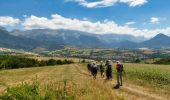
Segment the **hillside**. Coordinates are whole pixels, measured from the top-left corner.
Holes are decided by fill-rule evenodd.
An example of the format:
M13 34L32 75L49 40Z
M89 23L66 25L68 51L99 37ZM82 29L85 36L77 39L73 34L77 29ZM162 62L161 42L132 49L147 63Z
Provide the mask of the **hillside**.
M57 30L41 29L34 29L36 30L32 30L22 31L16 30L10 33L11 34L15 36L24 37L32 39L40 42L44 42L49 45L62 44L74 46L83 47L88 47L86 48L95 47L109 47L104 44L106 43L103 43L100 39L95 36L95 35L83 32L68 30Z
M63 48L63 47L62 43L58 44L54 43L49 43L45 41L38 41L35 39L33 39L25 37L16 36L9 34L9 32L2 28L0 28L0 47L8 48L17 49L31 50L38 47L42 47L50 49L51 48L55 48L53 49L59 48Z
M166 48L170 47L170 37L167 36L163 34L159 34L151 39L147 40L143 37L136 37L128 35L108 34L104 34L102 35L84 32L71 30L59 30L41 29L37 29L21 31L22 30L15 30L11 32L6 31L5 29L1 28L0 31L0 47L11 48L17 49L32 50L38 48L42 48L50 50L60 49L65 47L66 46L72 46L86 48L141 48L145 47L150 48Z
M162 73L161 75L163 75L165 70L170 70L168 66L163 66L143 65L139 65L136 68L136 64L125 64L127 73L125 77L124 78L124 85L121 89L117 90L116 90L112 88L115 84L115 79L116 77L114 73L113 75L113 79L112 81L108 81L98 76L96 80L93 80L93 79L89 74L86 69L85 65L79 64L74 64L72 65L66 65L49 67L35 68L18 69L14 70L6 70L0 71L1 79L0 88L0 92L1 96L3 94L5 89L9 86L11 87L15 87L20 86L20 88L12 88L16 91L18 91L18 95L20 92L22 97L27 96L34 96L25 91L24 88L29 87L26 85L21 86L22 82L25 82L31 84L32 82L36 82L35 87L37 83L41 90L38 92L43 93L39 95L39 96L44 94L45 93L49 93L46 95L50 96L50 100L54 100L61 97L66 99L67 100L116 100L135 100L168 100L170 92L169 91L169 82L168 84L161 82L158 84L156 80L153 79L153 84L150 79L146 81L146 79L141 77L148 75L149 72L152 77L159 77L151 73L150 70L154 70L158 71ZM169 78L170 72L166 73L167 80L169 80ZM140 73L142 69L145 73L144 75L140 74ZM148 71L143 69L144 68L149 68ZM133 73L136 69L137 73ZM164 86L158 85L160 84L164 84ZM10 93L13 93L12 89ZM143 68L140 66L144 66Z
M5 30L0 29L0 47L12 48L19 49L31 49L35 47L35 46L39 44L33 40L27 39L28 38L23 38L15 36L13 36L9 34L7 34L9 33Z
M80 47L91 48L102 47L111 48L115 47L121 48L125 46L128 48L134 48L136 47L136 43L145 41L146 39L143 37L136 37L129 35L110 34L106 34L102 35L91 33L78 31L72 30L59 30L41 29L36 29L32 30L27 30L25 31L15 30L9 33L15 36L25 37L36 40L40 42L46 42L50 44L53 43L63 44L75 46Z
M140 46L152 48L165 48L170 47L170 37L165 35L161 33L157 35L151 39L147 41L141 43Z
M72 30L59 30L41 29L32 29L34 30L29 30L23 31L19 30L15 30L9 33L15 36L24 37L32 39L40 42L44 42L48 44L48 45L52 45L52 46L57 43L58 44L62 44L80 47L91 48L101 47L102 48L140 48L144 47L153 48L166 48L170 47L170 37L167 36L163 34L159 34L156 36L148 40L146 38L142 37L135 37L130 35L122 34L103 34L103 35L85 32L78 31Z

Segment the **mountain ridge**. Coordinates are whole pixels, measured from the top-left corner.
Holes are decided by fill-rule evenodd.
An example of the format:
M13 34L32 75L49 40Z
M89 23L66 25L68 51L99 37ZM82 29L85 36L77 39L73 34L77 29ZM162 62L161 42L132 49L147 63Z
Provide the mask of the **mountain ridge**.
M27 49L29 50L34 49L38 47L41 47L51 49L55 49L62 48L67 45L85 48L139 48L143 47L154 48L166 48L170 47L170 37L165 35L162 33L159 34L152 38L148 40L142 37L136 37L128 35L107 34L101 35L93 34L85 32L76 31L72 30L55 30L45 29L25 30L27 31L16 30L9 32L5 30L2 28L0 28L0 46L3 47L15 48L22 49ZM135 39L140 41L134 42L136 40ZM133 40L134 40L134 41L130 41ZM138 42L141 41L143 42Z
M149 40L145 41L141 43L139 44L144 47L155 48L165 48L170 47L170 37L166 35L162 34L164 33L160 33L158 34L154 37Z

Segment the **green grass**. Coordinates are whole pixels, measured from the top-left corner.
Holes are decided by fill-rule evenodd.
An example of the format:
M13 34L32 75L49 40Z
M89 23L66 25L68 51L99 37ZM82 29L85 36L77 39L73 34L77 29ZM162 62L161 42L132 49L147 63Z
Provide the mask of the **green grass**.
M126 72L125 76L125 80L132 81L135 83L136 82L138 83L136 84L146 85L153 86L151 87L156 87L162 89L169 90L170 88L170 66L166 65L162 65L146 64L127 64L123 65L125 66L125 72Z

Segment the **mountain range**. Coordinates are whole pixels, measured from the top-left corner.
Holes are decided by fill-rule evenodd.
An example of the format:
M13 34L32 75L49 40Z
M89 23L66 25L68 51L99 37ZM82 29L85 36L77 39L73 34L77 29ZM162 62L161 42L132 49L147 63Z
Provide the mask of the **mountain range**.
M170 37L160 33L154 37L148 40L146 38L142 37L136 37L129 35L109 34L104 34L102 35L84 32L71 30L56 30L44 29L24 30L26 31L18 30L14 30L10 32L6 31L3 27L0 27L0 47L12 48L17 49L22 49L31 50L40 47L49 49L53 49L64 48L64 46L68 45L73 46L85 48L141 48L145 47L150 48L166 48L170 47Z

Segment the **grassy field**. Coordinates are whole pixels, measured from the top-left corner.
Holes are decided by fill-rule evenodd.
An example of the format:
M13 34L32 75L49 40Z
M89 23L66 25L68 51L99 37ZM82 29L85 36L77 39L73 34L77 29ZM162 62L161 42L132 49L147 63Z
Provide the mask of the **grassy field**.
M82 59L76 58L66 57L68 58L60 57L29 57L31 58L39 60L45 60L45 61L50 59L61 60L65 60L65 59L69 60L73 60L74 62L78 62L84 60Z
M126 83L142 87L147 91L150 93L154 93L158 95L162 95L162 98L163 97L170 98L169 96L170 96L170 66L168 65L162 65L146 64L125 64L125 67L126 73L124 77ZM165 94L163 95L161 94Z
M45 67L27 68L18 69L10 70L0 70L0 89L1 99L11 100L15 100L14 97L20 100L26 99L29 100L168 100L170 97L170 67L166 65L158 65L136 64L124 64L126 72L124 79L124 86L116 91L113 87L116 84L115 79L115 70L113 70L113 80L109 81L102 78L98 75L97 79L93 80L92 76L87 72L85 64L73 64L69 65L62 65Z

